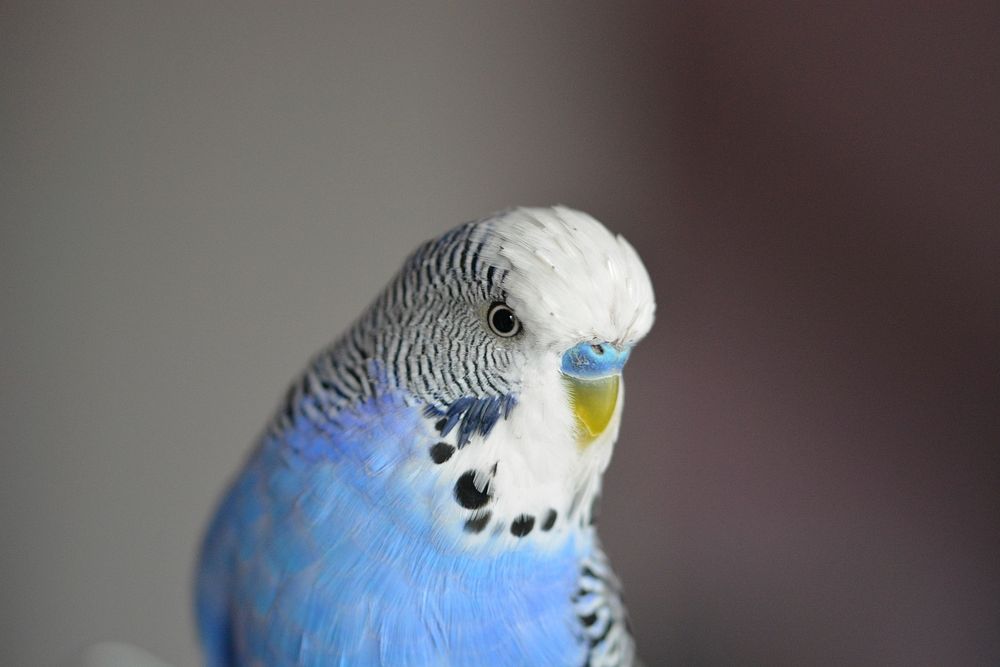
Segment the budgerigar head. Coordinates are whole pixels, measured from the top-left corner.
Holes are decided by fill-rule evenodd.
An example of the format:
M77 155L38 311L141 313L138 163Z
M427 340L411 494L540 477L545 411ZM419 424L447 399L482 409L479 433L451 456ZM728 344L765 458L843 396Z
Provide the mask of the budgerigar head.
M435 438L429 451L420 453L428 474L438 476L442 497L450 499L450 508L436 511L441 521L456 521L469 536L506 534L512 540L533 531L551 533L587 523L617 436L624 394L622 371L633 347L649 332L656 308L650 279L634 248L587 214L564 207L515 209L461 226L420 247L364 317L337 346L325 376L338 392L351 396L397 390L422 409Z

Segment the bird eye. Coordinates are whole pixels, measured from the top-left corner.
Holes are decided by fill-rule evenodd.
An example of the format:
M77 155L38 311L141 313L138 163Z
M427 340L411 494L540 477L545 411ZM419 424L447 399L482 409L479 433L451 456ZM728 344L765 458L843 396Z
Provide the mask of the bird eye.
M505 303L500 302L492 305L489 311L487 318L490 327L493 332L501 337L507 338L515 336L520 331L521 327L520 322L514 313Z

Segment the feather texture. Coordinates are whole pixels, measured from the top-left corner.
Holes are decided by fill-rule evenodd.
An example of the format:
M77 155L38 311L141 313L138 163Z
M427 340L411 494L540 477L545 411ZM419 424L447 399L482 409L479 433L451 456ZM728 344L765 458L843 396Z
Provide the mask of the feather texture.
M487 539L470 548L460 523L433 522L435 508L451 501L434 478L419 472L436 434L418 410L388 396L358 406L333 435L302 419L280 439L266 438L227 497L209 538L199 604L202 634L215 656L213 664L320 665L450 665L449 655L458 658L453 664L582 665L587 647L572 608L581 558L594 550L593 533L571 533L555 548L524 542L515 549L499 549Z
M618 583L604 557L593 526L593 506L618 433L623 388L606 427L585 449L577 445L573 415L560 373L562 354L590 342L596 350L627 349L649 332L655 308L647 274L633 248L584 213L557 206L551 209L517 209L462 225L419 248L356 324L330 347L316 355L298 379L220 505L203 541L198 571L196 601L199 631L208 663L216 667L251 665L492 665L626 667L634 663L634 650ZM487 318L496 303L513 310L521 327L514 336L498 336Z

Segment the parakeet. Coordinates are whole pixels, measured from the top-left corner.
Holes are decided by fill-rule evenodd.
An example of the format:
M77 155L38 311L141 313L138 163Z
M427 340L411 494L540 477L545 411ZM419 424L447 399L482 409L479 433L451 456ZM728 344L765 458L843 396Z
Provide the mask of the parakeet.
M622 370L634 345L647 334L654 320L654 295L648 275L634 248L587 214L560 207L513 209L459 226L418 248L372 305L335 343L315 356L292 386L221 503L202 543L196 578L196 620L207 663L214 666L260 665L626 667L637 663L620 586L604 554L594 526L595 506L618 433L624 393Z

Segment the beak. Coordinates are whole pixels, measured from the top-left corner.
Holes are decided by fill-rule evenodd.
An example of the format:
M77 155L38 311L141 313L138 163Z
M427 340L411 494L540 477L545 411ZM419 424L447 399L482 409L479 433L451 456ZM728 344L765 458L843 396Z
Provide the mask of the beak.
M620 392L621 372L630 352L628 348L619 348L607 343L594 344L585 342L577 345L566 352L562 359L561 370L572 410L576 419L577 435L581 447L586 447L605 431L615 412Z

